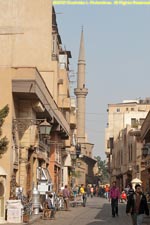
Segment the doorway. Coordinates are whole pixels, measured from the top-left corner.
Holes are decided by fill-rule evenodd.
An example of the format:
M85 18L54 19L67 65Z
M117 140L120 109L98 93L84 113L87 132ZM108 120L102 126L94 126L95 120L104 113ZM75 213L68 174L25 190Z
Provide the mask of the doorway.
M0 182L0 218L4 218L4 208L5 210L4 205L4 195L5 191L4 190L4 186L2 182Z

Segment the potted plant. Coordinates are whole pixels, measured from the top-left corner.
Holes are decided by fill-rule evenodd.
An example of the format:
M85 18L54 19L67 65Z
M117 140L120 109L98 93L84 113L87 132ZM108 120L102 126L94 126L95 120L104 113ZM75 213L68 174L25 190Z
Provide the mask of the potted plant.
M23 221L24 223L28 223L30 218L30 208L28 203L27 202L24 206L23 215Z

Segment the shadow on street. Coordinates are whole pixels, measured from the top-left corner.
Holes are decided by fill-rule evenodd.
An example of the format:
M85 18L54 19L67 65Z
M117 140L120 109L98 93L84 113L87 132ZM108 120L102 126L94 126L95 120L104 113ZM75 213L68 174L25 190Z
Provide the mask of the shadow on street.
M91 222L86 225L96 225L105 224L109 225L107 224L116 225L132 225L130 216L127 216L126 214L126 210L125 212L126 205L124 203L120 203L119 206L119 216L114 218L112 218L111 211L111 207L110 203L105 203L102 208L99 207L100 210L96 216L95 215L94 221Z

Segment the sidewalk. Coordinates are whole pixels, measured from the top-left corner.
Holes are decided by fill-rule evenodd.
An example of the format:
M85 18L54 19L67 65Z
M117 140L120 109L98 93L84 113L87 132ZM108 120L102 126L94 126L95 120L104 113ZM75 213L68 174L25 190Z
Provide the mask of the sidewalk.
M82 211L82 208L79 208L82 206L77 206L79 207L71 208L71 211L67 212L63 211L58 211L56 215L56 220L51 222L54 224L52 225L58 225L56 224L61 225L59 224L63 225L63 224L62 218L68 218L66 217L78 214L78 211ZM31 216L29 224L34 224L32 223L39 222L41 219L42 213L41 213L37 215L32 215L32 218ZM105 205L103 209L102 209L100 214L96 216L95 220L96 219L99 218L100 220L104 220L104 216L106 218L106 212L109 210L105 210ZM142 225L150 225L150 216L144 216L144 220ZM122 218L127 225L131 225L129 223L130 220L127 216L126 220L125 218ZM122 210L123 211L125 207L124 208L125 204L123 207L120 207L120 211L122 214ZM115 221L111 221L111 225L115 224L116 225L117 225L116 221L114 220ZM104 215L103 214L102 210L103 212L104 210ZM14 225L16 224L12 224L10 225ZM65 220L66 222L66 219Z
M28 224L32 224L37 221L40 220L41 216L42 218L42 213L38 213L40 214L34 215L34 214L31 216ZM24 223L22 224L26 224L28 223Z
M50 225L48 224L57 225L105 225L132 225L131 218L131 217L126 215L125 210L126 204L124 203L120 203L119 206L119 217L112 218L111 211L111 206L107 199L96 197L92 198L88 198L86 207L79 206L75 207L70 207L70 211L57 211L56 214L56 219L54 220L45 220L41 219L42 213L41 213L37 215L32 215L30 219L30 222L25 224L40 225ZM150 217L149 217L144 216L144 221L142 225L150 225ZM0 224L1 225L12 224L10 225L15 225L17 224L11 223L7 223L3 224ZM22 225L23 223L19 224L18 225Z

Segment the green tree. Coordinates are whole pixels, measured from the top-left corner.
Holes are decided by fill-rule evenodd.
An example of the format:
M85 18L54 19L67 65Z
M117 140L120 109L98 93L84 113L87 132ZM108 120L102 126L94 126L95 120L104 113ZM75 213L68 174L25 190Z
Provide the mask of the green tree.
M97 161L98 169L99 169L98 173L100 174L101 182L104 183L109 183L109 178L108 167L106 161L107 160L102 160L100 156L96 156L95 158Z
M4 106L0 111L0 138L2 135L2 126L4 122L4 118L6 118L9 112L9 108L8 105ZM1 138L0 139L0 158L2 157L2 153L3 154L7 151L8 141L7 137L5 136Z

